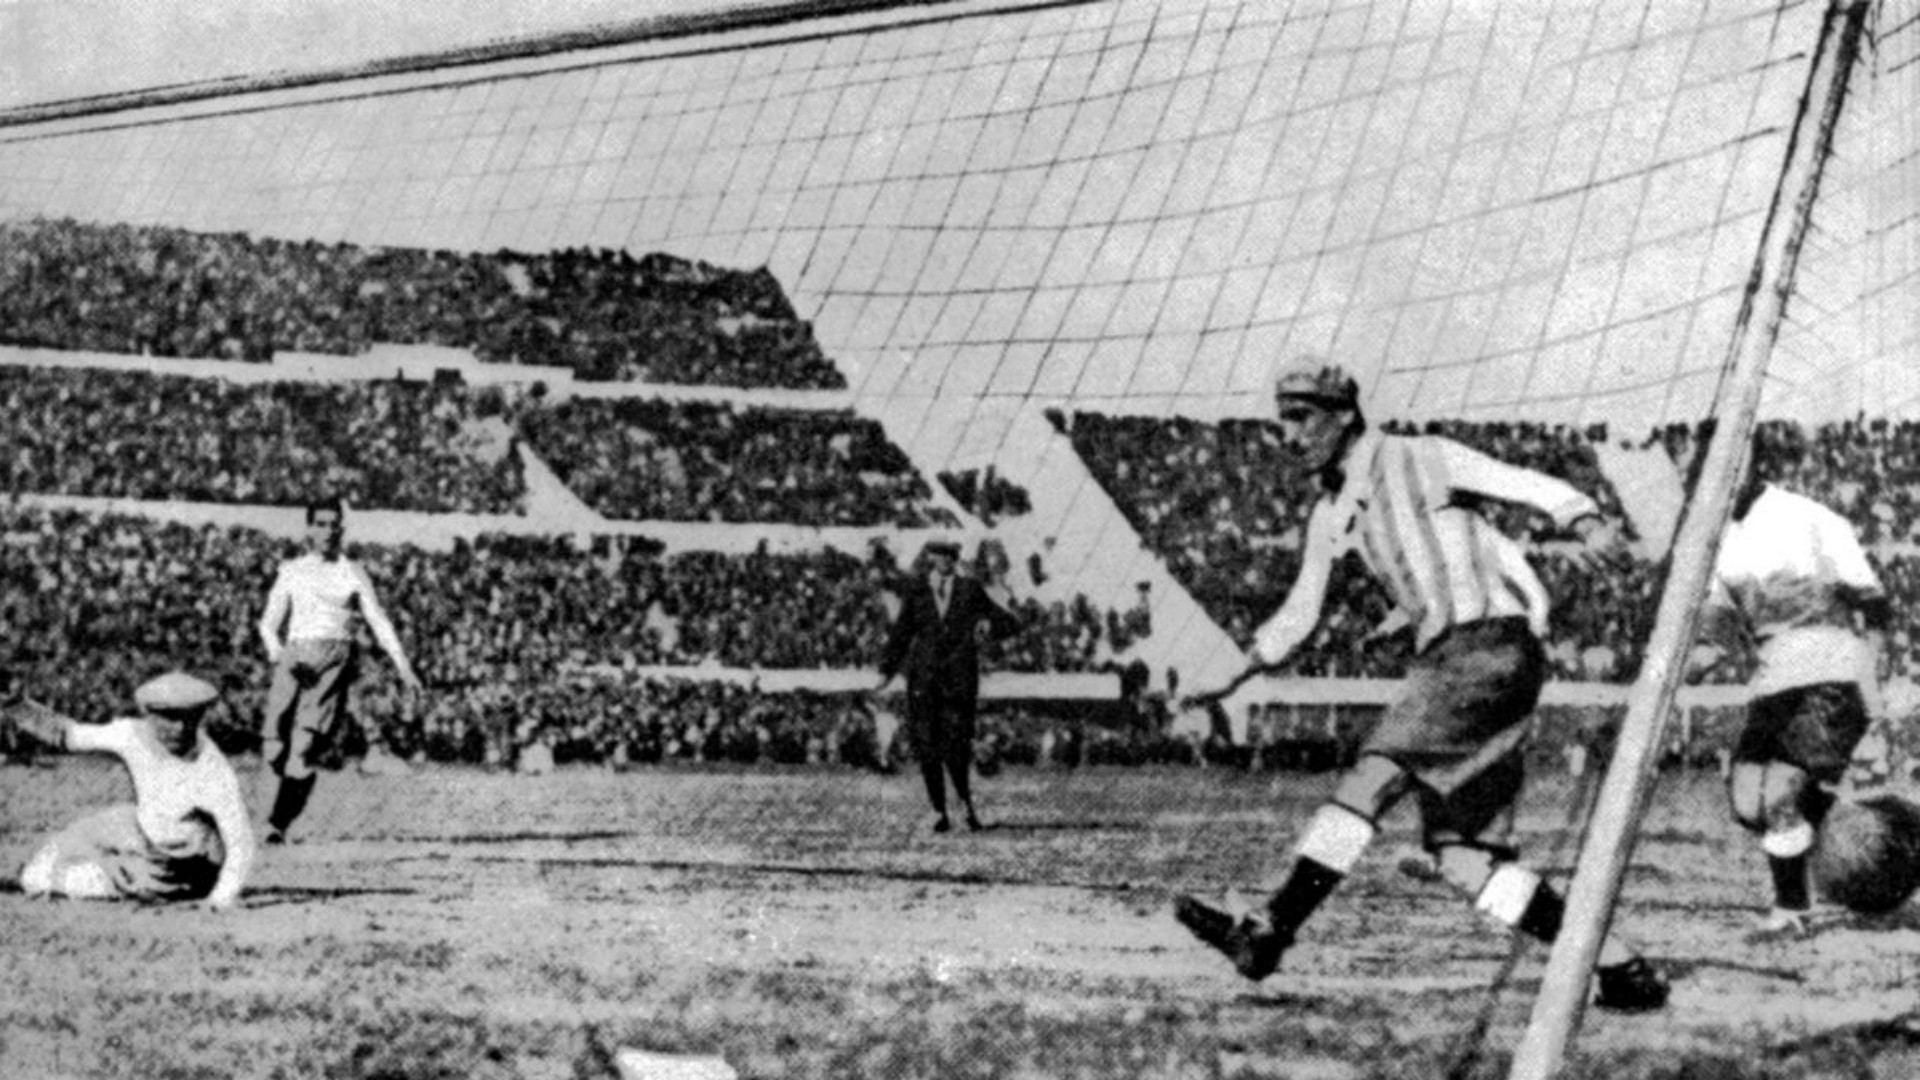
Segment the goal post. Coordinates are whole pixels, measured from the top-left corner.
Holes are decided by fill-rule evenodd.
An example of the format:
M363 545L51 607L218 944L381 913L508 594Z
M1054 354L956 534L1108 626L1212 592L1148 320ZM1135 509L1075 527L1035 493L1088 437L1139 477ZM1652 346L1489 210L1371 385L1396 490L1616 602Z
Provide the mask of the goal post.
M1728 353L1714 410L1716 422L1700 475L1674 544L1671 568L1639 674L1630 694L1620 734L1587 829L1568 894L1566 919L1551 952L1529 1023L1513 1059L1509 1080L1546 1080L1560 1074L1586 1003L1591 975L1606 933L1650 790L1666 721L1672 709L1731 504L1747 462L1769 360L1785 314L1799 254L1807 236L1822 173L1858 54L1871 0L1835 0L1825 17L1802 103Z

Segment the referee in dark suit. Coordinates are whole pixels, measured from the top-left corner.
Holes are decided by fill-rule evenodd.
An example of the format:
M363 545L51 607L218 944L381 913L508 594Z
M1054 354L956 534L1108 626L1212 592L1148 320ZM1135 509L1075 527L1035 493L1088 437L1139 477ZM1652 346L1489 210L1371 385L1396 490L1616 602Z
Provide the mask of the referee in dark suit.
M1020 621L1007 609L1011 596L998 573L988 584L956 573L961 547L952 541L934 540L923 549L924 576L906 581L900 588L902 603L883 652L878 689L884 689L897 675L904 675L907 686L907 718L910 747L920 766L930 803L938 816L933 830L944 833L952 828L946 805L945 778L950 777L970 830L983 829L972 799L970 778L979 684L978 647L989 640L1008 636L1020 630Z

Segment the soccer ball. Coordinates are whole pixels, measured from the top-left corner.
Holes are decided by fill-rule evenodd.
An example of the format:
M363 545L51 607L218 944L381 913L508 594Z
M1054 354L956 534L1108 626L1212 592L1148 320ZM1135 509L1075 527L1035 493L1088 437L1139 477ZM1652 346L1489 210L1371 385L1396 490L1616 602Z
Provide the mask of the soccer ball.
M1826 817L1812 860L1813 878L1823 898L1858 912L1881 913L1900 907L1920 886L1920 806L1890 794L1859 801L1837 803Z

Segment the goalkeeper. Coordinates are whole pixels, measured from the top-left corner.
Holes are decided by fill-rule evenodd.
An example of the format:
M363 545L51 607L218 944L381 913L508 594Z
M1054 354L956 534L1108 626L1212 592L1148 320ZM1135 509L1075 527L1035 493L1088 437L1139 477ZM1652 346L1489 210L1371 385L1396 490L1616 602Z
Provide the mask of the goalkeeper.
M1554 939L1563 917L1563 899L1506 846L1488 838L1519 797L1527 725L1544 680L1548 597L1521 550L1475 510L1483 498L1535 507L1581 538L1587 558L1615 553L1621 541L1593 500L1561 481L1498 461L1444 437L1383 435L1366 428L1355 382L1336 366L1287 373L1276 386L1279 429L1287 456L1322 489L1311 510L1301 569L1284 605L1257 633L1246 677L1281 665L1316 628L1334 563L1351 552L1380 582L1415 635L1415 658L1401 694L1298 840L1290 873L1261 909L1241 915L1190 896L1176 898L1176 918L1202 941L1229 956L1242 976L1258 981L1275 971L1297 932L1362 857L1386 812L1406 796L1417 799L1427 849L1440 877L1499 923L1545 942ZM1597 1005L1627 1011L1656 1009L1667 1000L1666 980L1645 960L1611 938L1599 958Z
M72 751L112 753L123 761L132 781L136 801L103 809L80 819L52 837L29 860L18 877L22 891L29 896L64 896L78 899L201 900L214 911L235 907L254 855L254 840L238 778L227 758L201 729L202 720L219 697L213 685L176 671L146 682L134 694L141 715L85 725L28 702L9 709L19 724L40 741Z

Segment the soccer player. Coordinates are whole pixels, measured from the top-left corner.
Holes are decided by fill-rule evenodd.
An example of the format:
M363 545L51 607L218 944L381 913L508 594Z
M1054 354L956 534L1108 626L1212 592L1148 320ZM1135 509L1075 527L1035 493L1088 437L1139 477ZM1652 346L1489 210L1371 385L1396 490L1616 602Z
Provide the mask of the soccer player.
M1772 874L1773 904L1755 932L1760 938L1805 935L1812 902L1808 858L1823 820L1836 798L1829 788L1842 780L1855 748L1882 710L1877 666L1892 612L1886 593L1847 520L1821 504L1769 482L1795 462L1797 445L1756 438L1743 487L1737 494L1716 561L1713 584L1703 616L1703 644L1695 650L1696 664L1711 664L1729 634L1748 633L1758 654L1746 719L1734 745L1727 789L1733 818L1756 838Z
M1246 676L1282 665L1318 624L1333 563L1352 552L1380 582L1415 635L1415 658L1400 695L1300 836L1288 877L1260 910L1239 914L1190 896L1177 897L1175 915L1196 937L1230 957L1241 975L1258 982L1274 972L1302 926L1358 862L1375 837L1379 818L1406 796L1418 800L1425 846L1437 874L1492 918L1514 930L1550 942L1561 926L1564 900L1510 848L1487 837L1520 794L1527 721L1544 682L1548 597L1519 547L1475 511L1478 500L1495 499L1535 507L1580 537L1589 554L1610 554L1620 541L1591 498L1557 479L1506 464L1443 437L1383 435L1366 427L1354 381L1336 366L1289 372L1276 385L1278 420L1285 448L1298 467L1317 477L1321 491L1310 512L1301 570L1283 606L1257 631ZM1659 1008L1668 996L1664 977L1616 939L1609 939L1599 960L1597 1004L1627 1012Z
M46 709L12 709L22 726L43 742L72 751L110 753L122 759L132 780L136 800L92 813L57 833L32 856L18 875L22 891L29 896L63 896L81 899L202 900L209 909L225 910L236 906L254 855L254 838L237 775L226 757L201 729L202 719L219 697L213 685L177 671L144 683L134 694L141 715L84 725Z
M280 565L257 628L274 668L263 719L263 757L278 779L269 817L266 843L279 845L304 809L316 782L315 763L343 733L350 688L357 672L356 621L362 619L410 692L418 693L422 686L365 570L343 554L344 510L337 498L310 503L306 511L308 551Z

